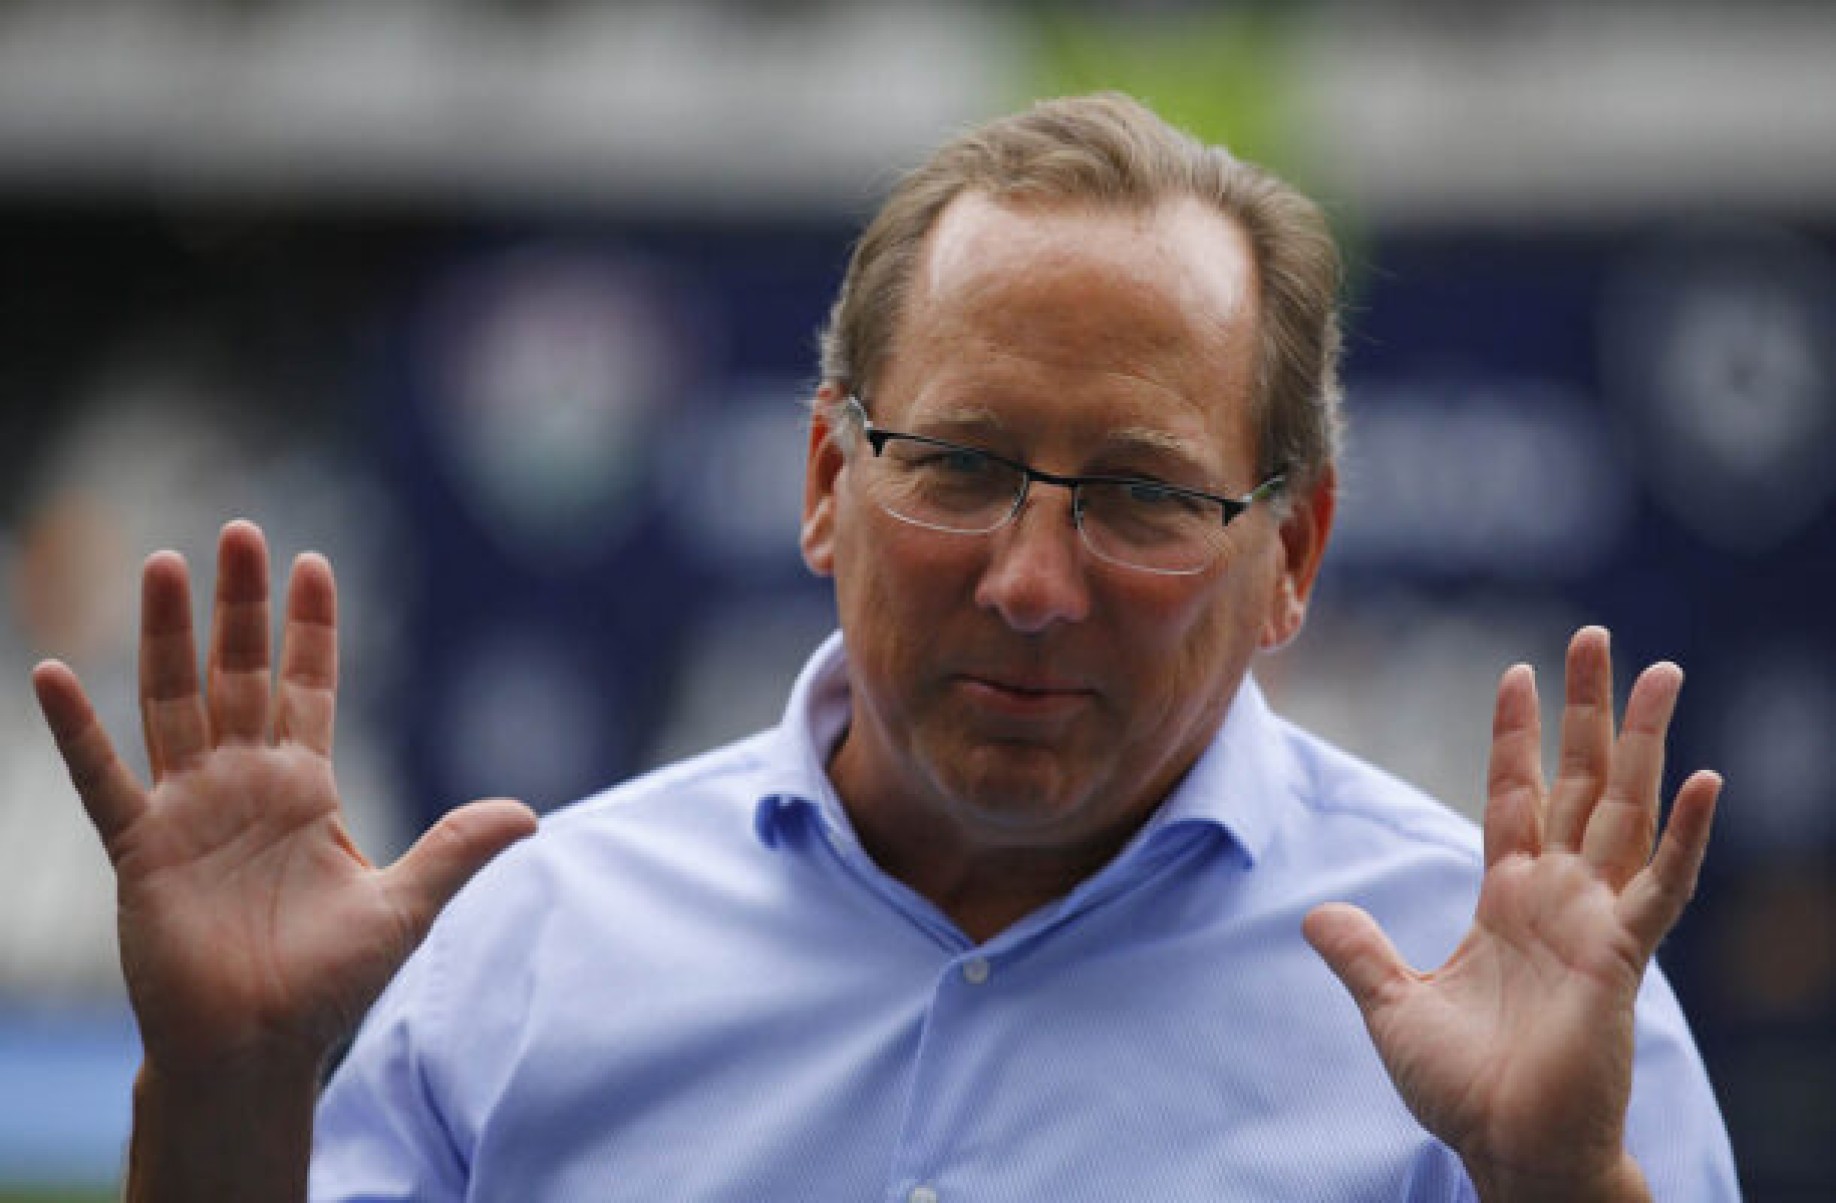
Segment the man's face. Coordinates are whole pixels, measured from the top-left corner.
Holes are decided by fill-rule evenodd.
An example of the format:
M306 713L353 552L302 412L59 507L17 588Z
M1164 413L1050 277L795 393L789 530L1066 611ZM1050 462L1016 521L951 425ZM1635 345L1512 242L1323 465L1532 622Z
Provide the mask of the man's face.
M830 442L819 418L806 483L803 548L811 568L832 576L851 663L853 722L830 767L844 800L881 831L898 830L961 850L1115 848L1177 781L1216 731L1257 647L1282 643L1298 626L1330 516L1330 482L1282 521L1265 503L1234 520L1228 554L1197 576L1153 575L1092 557L1074 526L1068 491L1035 485L1018 517L992 535L958 535L914 527L879 509L860 486L871 450L849 431ZM1000 203L973 192L956 199L931 232L881 380L865 400L876 426L974 445L1058 474L1137 474L1235 497L1260 484L1250 410L1257 352L1255 265L1241 232L1196 201L1176 201L1145 212L1081 206Z

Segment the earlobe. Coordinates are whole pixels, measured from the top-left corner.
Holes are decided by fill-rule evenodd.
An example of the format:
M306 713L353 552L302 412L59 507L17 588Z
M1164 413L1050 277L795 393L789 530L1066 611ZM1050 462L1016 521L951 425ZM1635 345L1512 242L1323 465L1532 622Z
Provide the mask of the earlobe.
M833 385L825 384L818 393L811 415L799 544L805 563L817 576L830 576L833 571L834 514L836 481L845 461L838 434L830 420L838 395Z
M1305 600L1297 595L1292 579L1285 571L1276 586L1276 593L1264 622L1259 642L1262 651L1276 651L1290 643L1299 632L1304 623L1306 608Z
M1309 600L1330 534L1336 503L1336 470L1328 465L1303 496L1294 498L1286 515L1281 519L1279 533L1281 564L1259 640L1263 651L1276 651L1296 638L1304 624Z

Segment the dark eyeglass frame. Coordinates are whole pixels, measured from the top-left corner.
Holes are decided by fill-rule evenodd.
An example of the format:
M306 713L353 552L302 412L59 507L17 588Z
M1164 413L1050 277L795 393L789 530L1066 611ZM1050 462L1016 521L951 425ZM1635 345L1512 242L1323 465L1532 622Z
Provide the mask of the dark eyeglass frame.
M1033 482L1040 482L1072 491L1074 521L1082 528L1084 501L1081 485L1090 484L1138 485L1188 499L1215 504L1221 512L1221 525L1226 526L1261 501L1279 492L1286 485L1286 472L1277 472L1240 497L1229 497L1146 477L1123 475L1061 475L1042 471L1018 460L983 449L928 436L890 430L876 425L867 414L865 403L856 395L849 395L844 403L861 426L862 433L877 458L888 441L904 441L979 456L1019 472L1024 480L1011 509L994 525L981 532L960 533L991 533L1011 521L1024 505ZM1164 571L1131 564L1145 571Z

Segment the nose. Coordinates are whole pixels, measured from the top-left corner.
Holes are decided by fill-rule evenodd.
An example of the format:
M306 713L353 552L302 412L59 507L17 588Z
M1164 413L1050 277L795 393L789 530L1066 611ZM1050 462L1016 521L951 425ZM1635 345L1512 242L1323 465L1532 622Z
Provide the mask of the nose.
M989 559L976 587L976 604L997 612L1010 628L1026 634L1039 633L1060 622L1075 622L1088 616L1090 605L1084 550L1072 513L1072 497L1068 490L1034 488L1014 519L991 535Z

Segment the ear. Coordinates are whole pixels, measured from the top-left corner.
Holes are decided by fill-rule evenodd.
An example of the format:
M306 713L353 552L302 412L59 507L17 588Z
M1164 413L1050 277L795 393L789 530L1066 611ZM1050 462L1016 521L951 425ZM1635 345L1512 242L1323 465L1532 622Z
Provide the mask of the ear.
M800 537L800 546L805 563L819 577L833 574L835 526L835 491L838 476L845 461L839 433L832 422L832 416L845 397L836 385L826 382L817 392L811 415Z
M1311 591L1317 578L1331 530L1336 504L1336 469L1330 465L1321 472L1305 495L1291 500L1279 528L1281 563L1275 593L1265 619L1258 646L1265 651L1277 650L1291 641L1303 627Z

